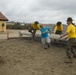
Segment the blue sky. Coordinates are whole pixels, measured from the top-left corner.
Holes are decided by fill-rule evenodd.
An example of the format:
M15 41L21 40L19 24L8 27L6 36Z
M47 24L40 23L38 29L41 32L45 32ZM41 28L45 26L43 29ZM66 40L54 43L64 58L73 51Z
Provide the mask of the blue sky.
M27 22L33 22L37 20L38 21L41 23L57 23L55 22L60 21L65 24L66 22L67 17L71 17L75 20L73 21L76 22L76 0L0 0L0 12L2 12L10 21L14 21Z

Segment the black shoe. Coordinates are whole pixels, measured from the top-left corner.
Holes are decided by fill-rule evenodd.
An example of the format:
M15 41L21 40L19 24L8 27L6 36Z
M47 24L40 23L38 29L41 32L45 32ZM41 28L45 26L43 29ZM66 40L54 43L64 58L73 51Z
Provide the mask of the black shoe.
M48 48L43 48L46 49Z
M72 56L75 58L76 58L76 55Z

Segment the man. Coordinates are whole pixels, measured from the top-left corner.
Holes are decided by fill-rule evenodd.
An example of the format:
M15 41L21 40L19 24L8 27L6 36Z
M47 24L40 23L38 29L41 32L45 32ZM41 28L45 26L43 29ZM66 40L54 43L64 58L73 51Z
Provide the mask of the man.
M35 35L36 31L40 29L39 23L40 22L36 21L30 25L28 29L28 31L32 34L32 38L31 42L33 42Z
M72 50L72 46L74 45L76 41L76 37L75 28L72 22L73 21L71 17L68 17L67 20L68 27L67 28L66 33L65 33L59 37L61 38L67 35L68 35L69 41L68 39L67 46L66 54L68 58L65 62L66 63L72 63L73 61L73 57L75 57L76 59L76 55L74 50Z
M60 21L58 21L54 27L53 30L54 28L54 34L58 34L61 35L63 30L62 22ZM62 44L61 41L62 40L59 40L60 44ZM54 42L56 42L56 39L54 39Z
M50 41L48 33L50 32L50 28L43 26L45 25L40 25L41 29L40 27L41 35L41 40L43 45L46 50L48 46L49 48L50 46Z
M55 35L56 34L62 34L63 27L61 22L59 22L61 21L57 22L57 24L53 27Z

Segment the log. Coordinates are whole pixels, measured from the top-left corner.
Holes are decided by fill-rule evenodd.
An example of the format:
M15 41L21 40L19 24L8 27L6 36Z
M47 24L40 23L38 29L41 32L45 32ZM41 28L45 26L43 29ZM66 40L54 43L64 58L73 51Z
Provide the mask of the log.
M51 39L62 40L67 41L69 39L64 39L68 36L66 36L60 39L60 35L56 34L49 34L49 38ZM20 37L32 37L31 33L29 32L24 31L20 31L19 34ZM39 32L37 32L35 36L36 37L41 37L41 33Z

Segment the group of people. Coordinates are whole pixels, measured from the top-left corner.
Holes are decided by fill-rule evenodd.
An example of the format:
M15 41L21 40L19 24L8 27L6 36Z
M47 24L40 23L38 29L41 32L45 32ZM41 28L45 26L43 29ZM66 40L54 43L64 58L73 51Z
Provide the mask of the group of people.
M58 39L60 39L65 36L68 35L68 37L66 37L70 39L68 40L67 45L66 54L68 58L65 62L70 63L74 62L73 61L73 58L76 58L76 55L75 50L72 50L72 46L76 43L76 28L73 23L73 19L70 17L68 17L66 21L68 26L66 31L63 35L62 33L63 29L62 22L58 21L60 22L57 22L55 26L53 27L54 31L55 34L59 34L60 36L60 38ZM36 31L39 30L41 31L41 37L42 43L45 49L48 49L46 48L51 46L50 45L51 39L50 41L48 33L52 34L51 33L51 29L50 28L43 25L39 25L39 23L40 22L36 21L30 25L28 31L32 34L32 38L31 42L34 40Z
M48 33L50 32L51 35L51 31L49 27L45 27L44 25L39 25L39 23L40 22L36 21L30 25L28 29L28 31L32 34L32 38L31 42L35 41L34 40L36 31L39 30L41 31L41 37L42 43L45 49L47 49L47 47L50 47L50 41Z

